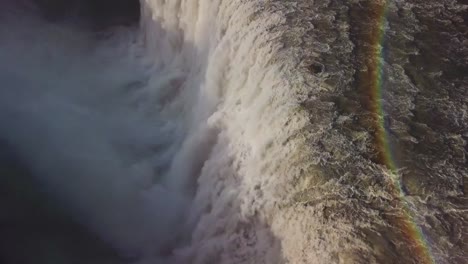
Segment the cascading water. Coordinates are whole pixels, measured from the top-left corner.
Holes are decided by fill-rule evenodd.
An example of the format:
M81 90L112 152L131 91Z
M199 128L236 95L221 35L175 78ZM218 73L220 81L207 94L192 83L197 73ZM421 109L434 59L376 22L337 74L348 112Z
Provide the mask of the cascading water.
M0 188L0 263L159 263L163 264L318 263L464 263L462 227L466 225L463 202L465 168L463 151L466 135L466 105L451 93L463 86L460 36L462 7L456 0L441 0L445 4L437 10L428 2L351 0L347 1L273 0L163 0L119 1L0 0L0 173L5 183ZM446 108L437 111L433 120L424 113L433 106L427 99L443 89ZM441 39L452 36L445 51L419 44L418 39ZM433 49L442 54L441 62L426 66ZM431 22L424 15L433 12L447 19ZM442 157L430 149L432 145L446 154ZM442 61L453 61L451 72ZM440 22L448 34L435 34L441 29Z
M34 12L34 6L17 4L4 11L0 33L2 37L0 49L2 90L0 122L2 126L2 140L15 150L16 156L31 173L39 189L58 202L58 207L86 229L96 234L124 257L146 262L181 263L193 259L200 264L218 259L218 249L201 244L206 252L197 257L200 248L189 246L192 241L208 239L208 243L225 243L231 239L240 219L252 217L265 202L253 199L250 189L244 194L239 188L243 181L241 174L254 176L263 165L259 159L274 142L274 134L259 131L264 126L280 122L291 106L283 103L287 97L275 99L269 89L279 85L274 76L280 72L276 67L267 67L271 47L251 51L254 45L267 45L267 38L258 41L255 34L250 34L247 48L235 36L238 32L213 26L209 18L221 16L221 8L234 9L235 5L222 6L218 3L199 3L207 16L201 19L189 9L183 10L175 5L156 2L143 2L141 28L117 27L93 33L93 26L80 16L55 18L50 22ZM265 110L277 112L276 121L267 116L259 123ZM250 178L246 184L261 185L263 178ZM243 210L241 198L256 203ZM250 141L256 133L262 133L261 140ZM210 238L210 232L221 232L226 234ZM265 238L274 241L264 227ZM247 57L254 52L261 52L258 57ZM225 16L225 23L237 17ZM184 17L179 22L173 19L179 16ZM248 89L255 85L261 89ZM276 246L268 242L267 247Z

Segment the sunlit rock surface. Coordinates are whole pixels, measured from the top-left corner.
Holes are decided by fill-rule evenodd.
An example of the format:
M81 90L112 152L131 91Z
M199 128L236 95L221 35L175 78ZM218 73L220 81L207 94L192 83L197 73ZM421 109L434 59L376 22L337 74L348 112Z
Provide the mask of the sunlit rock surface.
M1 11L0 41L1 83L0 87L2 158L2 202L0 256L4 263L90 263L229 263L343 263L468 263L467 206L468 71L467 6L463 1L448 0L404 1L364 0L228 1L188 0L182 1L142 0L139 7L122 0L106 9L107 1L86 3L37 0L39 8L31 8L28 1L20 1L27 12L17 12L24 17ZM18 6L12 1L0 0L6 6Z

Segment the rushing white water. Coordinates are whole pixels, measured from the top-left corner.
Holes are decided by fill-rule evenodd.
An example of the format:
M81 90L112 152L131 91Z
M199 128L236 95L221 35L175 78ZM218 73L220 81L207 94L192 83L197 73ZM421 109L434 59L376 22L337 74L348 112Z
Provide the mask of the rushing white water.
M251 263L272 263L281 262L278 243L264 221L267 214L279 197L273 195L291 175L291 170L299 171L300 167L291 166L283 167L300 148L293 143L287 143L289 137L306 123L306 118L296 114L298 106L294 95L294 89L285 89L288 85L281 72L281 65L273 61L273 54L282 47L271 40L278 36L267 31L271 26L282 23L283 17L265 13L253 23L251 19L262 6L255 2L228 1L189 1L183 2L143 1L143 14L142 25L145 48L156 63L155 70L165 72L154 76L166 76L173 79L159 89L177 89L177 96L167 100L162 112L171 116L175 113L182 114L183 124L186 136L168 171L169 188L185 191L197 181L196 195L189 211L189 230L193 230L190 245L175 252L182 264L190 259L195 263L234 263L244 261Z
M259 209L275 204L275 197L270 196L271 179L280 165L272 166L275 160L287 158L290 147L280 146L291 133L291 125L284 127L290 111L295 107L288 90L279 90L283 85L279 68L270 62L270 53L279 47L268 43L273 36L262 35L270 25L278 22L281 18L272 16L261 23L250 24L248 18L256 7L246 4L241 11L236 4L206 1L181 3L160 1L143 1L141 30L121 28L101 35L91 34L76 27L77 23L50 24L30 14L22 13L24 19L16 20L11 14L2 16L0 51L1 73L0 121L3 140L14 147L45 189L61 202L77 220L98 234L123 254L145 261L167 261L203 263L232 258L225 249L242 236L242 223L252 222ZM275 240L259 218L257 240L265 240L264 250L271 251L271 259L263 253L256 254L269 264L276 262ZM277 128L286 129L278 135Z
M421 158L418 169L445 184L446 192L424 194L429 185L421 185L416 175L405 183L403 175L392 173L373 160L372 114L362 106L369 94L356 88L356 72L365 71L359 61L368 61L366 47L376 45L367 41L367 24L376 19L371 13L363 23L358 12L374 8L372 1L188 0L141 0L141 21L136 27L114 27L98 33L89 29L92 23L72 14L52 23L38 16L27 0L16 1L0 0L0 144L11 147L24 167L35 177L38 191L44 191L67 210L67 214L118 252L124 262L173 264L308 263L413 263L430 258L429 251L415 254L423 237L401 223L410 222L430 235L431 248L441 261L450 257L453 248L460 260L464 252L453 246L459 243L455 234L463 223L462 210L446 203L446 195L461 196L458 183L464 172L455 161L445 161L431 169L425 167L430 159ZM408 102L408 113L400 116L412 116L415 86L402 68L416 52L398 49L415 46L410 42L403 45L389 41L388 60L394 59L395 64L383 63L388 80L385 101ZM404 0L388 3L389 35L399 31L391 27L402 27L407 31L401 41L413 41L420 29ZM426 130L410 131L412 121L403 120L400 130L404 136L393 140L405 143L406 133L421 133L420 140L435 140L437 136L425 136ZM439 159L436 152L427 154L419 146L412 149L423 153L407 157L428 157ZM406 15L403 26L391 20ZM436 229L440 220L452 228ZM400 183L413 197L395 185ZM438 215L449 215L446 222ZM431 91L421 86L420 91Z

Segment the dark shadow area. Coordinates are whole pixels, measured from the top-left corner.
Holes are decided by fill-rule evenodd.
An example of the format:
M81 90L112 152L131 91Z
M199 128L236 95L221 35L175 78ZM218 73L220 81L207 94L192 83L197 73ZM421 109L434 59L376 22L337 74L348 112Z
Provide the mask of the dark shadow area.
M50 21L57 22L63 21L71 18L83 21L96 29L103 29L118 25L123 25L125 26L137 24L140 18L140 5L139 0L34 0L42 12L45 18Z
M17 156L12 148L3 142L0 142L0 175L2 182L0 189L0 264L24 264L33 263L37 264L58 263L78 264L83 263L94 263L98 264L113 263L122 263L117 254L95 235L79 224L67 213L65 208L42 188L33 175Z
M7 124L3 124L0 134L0 264L48 264L52 263L67 264L115 264L124 263L123 258L107 243L86 227L76 221L64 204L51 195L38 181L33 172L22 159L21 153L17 153L14 144L10 144L2 137L5 133L4 129L9 129ZM94 30L103 30L116 26L130 26L138 24L140 17L140 5L138 0L4 0L0 0L0 19L11 15L18 22L22 21L26 16L37 13L46 20L57 24L78 22ZM2 82L0 89L9 89ZM0 35L0 42L5 37ZM31 31L36 30L32 24Z

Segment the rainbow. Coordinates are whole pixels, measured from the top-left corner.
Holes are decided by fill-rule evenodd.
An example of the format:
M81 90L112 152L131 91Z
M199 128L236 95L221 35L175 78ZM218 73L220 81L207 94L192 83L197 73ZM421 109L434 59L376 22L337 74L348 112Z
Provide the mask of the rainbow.
M380 152L380 159L384 165L388 168L392 182L392 191L394 195L402 205L404 217L401 220L400 226L408 241L412 242L411 248L414 252L419 263L430 264L436 263L427 240L423 232L413 217L408 201L407 202L400 178L398 175L398 169L391 149L389 136L386 129L384 120L385 112L383 104L383 91L384 87L383 83L384 73L383 67L385 58L384 50L385 38L388 10L388 0L385 0L380 3L376 3L375 16L377 20L378 26L372 34L372 44L373 49L372 53L374 57L370 69L372 74L371 95L372 100L371 107L377 121L376 130L376 143Z

